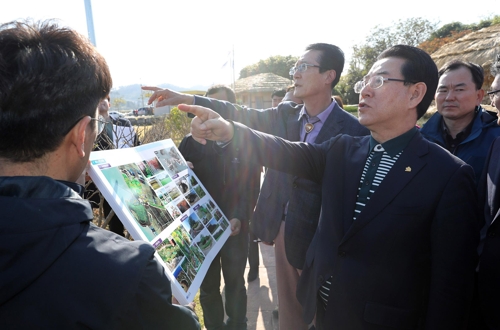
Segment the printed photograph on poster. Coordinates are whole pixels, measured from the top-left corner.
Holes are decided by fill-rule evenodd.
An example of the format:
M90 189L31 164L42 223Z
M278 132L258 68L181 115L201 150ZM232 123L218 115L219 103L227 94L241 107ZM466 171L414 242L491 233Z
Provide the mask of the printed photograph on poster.
M150 242L156 250L155 256L164 267L172 283L173 294L181 304L187 304L193 300L211 262L230 235L229 223L203 185L186 163L171 140L165 140L132 148L92 152L90 157L91 165L89 172L92 179L124 225L134 240L144 240Z

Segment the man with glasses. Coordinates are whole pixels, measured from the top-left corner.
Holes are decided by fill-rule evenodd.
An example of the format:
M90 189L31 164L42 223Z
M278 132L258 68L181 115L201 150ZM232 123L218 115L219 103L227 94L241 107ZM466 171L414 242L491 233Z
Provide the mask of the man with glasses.
M109 113L110 105L110 96L108 95L98 105L99 116L105 123L102 132L99 133L93 151L133 147L140 144L138 137L131 123L128 119L118 117L116 118ZM86 190L85 194L86 198L90 200L93 208L99 208L101 196L97 188L93 182L86 184ZM124 231L124 226L115 213L108 222L109 230L121 236L125 236ZM103 205L104 218L107 218L112 209L108 202L104 198Z
M200 329L194 313L182 306L173 305L170 284L164 270L154 257L155 250L150 244L138 241L133 242L92 224L93 214L89 202L81 197L83 187L75 183L88 164L89 155L96 140L99 125L97 105L108 95L112 85L110 73L105 60L90 43L87 38L70 29L61 27L52 22L9 22L0 26L0 205L2 212L0 224L0 329L9 329Z
M200 105L213 109L225 118L240 121L255 129L291 140L320 143L339 134L347 134L356 136L368 134L368 130L360 125L357 119L339 107L332 97L332 90L338 82L344 65L344 56L342 50L331 44L318 43L309 45L290 72L295 85L294 96L302 100L303 104L297 104L290 102L281 102L278 107L263 110L249 109L223 102L149 87L142 88L155 91L148 102L158 99L158 106L183 103ZM263 183L252 219L252 231L264 242L275 245L276 275L277 279L280 329L307 329L308 325L301 320L302 309L295 294L299 276L304 265L306 252L317 228L321 205L321 184L272 169L268 169ZM252 154L253 150L249 148L247 153Z
M497 114L483 109L481 105L484 95L482 87L484 79L483 69L479 65L469 62L454 60L445 64L439 71L439 82L435 96L437 111L424 125L421 132L427 139L443 147L473 167L477 182L480 178L483 170L487 153L493 140L500 135L500 127L497 123Z
M485 170L479 184L479 194L480 206L484 207L484 225L481 231L481 241L479 249L480 258L478 269L478 298L476 306L477 308L477 319L475 320L475 326L470 329L497 329L500 325L500 279L500 206L500 191L498 188L500 185L500 138L497 138L492 145L487 158ZM491 68L491 73L494 77L489 94L491 100L491 104L498 110L500 110L500 55L497 55L496 61Z
M438 70L432 58L422 50L411 46L397 45L384 51L356 89L360 93L359 108L359 121L371 131L371 136L361 137L339 135L321 144L298 143L255 131L239 123L226 121L210 109L191 105L179 105L179 109L195 114L191 129L194 137L203 144L206 139L222 141L228 155L241 148L252 148L252 159L265 166L306 178L322 186L321 215L316 233L309 247L296 295L304 308L304 322L311 322L315 316L317 329L357 330L362 329L463 329L466 324L472 295L474 272L477 260L476 248L479 240L477 197L473 169L458 158L422 137L416 126L417 119L425 113L432 100L438 81Z
M490 97L491 105L497 109L497 111L500 111L500 67L496 67L500 65L500 55L497 55L497 60L492 66L491 72L494 77L495 77L493 82L492 83L491 88L492 90L487 92L488 96Z

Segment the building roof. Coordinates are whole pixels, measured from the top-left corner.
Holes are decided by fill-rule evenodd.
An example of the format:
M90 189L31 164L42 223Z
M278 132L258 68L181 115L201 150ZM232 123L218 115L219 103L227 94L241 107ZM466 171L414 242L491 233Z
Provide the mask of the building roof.
M240 79L235 82L235 93L248 92L272 92L277 89L285 88L292 84L292 80L290 79L284 78L273 73L263 73L259 74Z

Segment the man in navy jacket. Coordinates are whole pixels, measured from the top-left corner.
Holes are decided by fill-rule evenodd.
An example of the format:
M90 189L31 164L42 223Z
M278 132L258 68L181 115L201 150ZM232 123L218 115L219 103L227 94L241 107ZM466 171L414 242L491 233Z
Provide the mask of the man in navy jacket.
M443 147L473 167L477 182L481 176L487 154L493 140L500 135L500 127L497 123L497 114L483 109L480 105L485 94L482 86L484 79L483 69L478 64L455 60L447 63L439 70L439 81L435 96L437 111L424 125L421 132L427 139Z
M92 224L93 214L89 202L81 197L83 187L75 183L84 172L101 124L98 118L97 106L108 94L112 85L110 73L105 60L90 43L87 38L68 28L62 28L50 22L13 22L0 25L0 206L2 213L0 224L0 329L17 329L199 329L197 318L189 308L172 304L170 283L163 268L154 257L155 250L150 244L138 241L133 242Z
M304 308L304 321L309 322L315 317L317 328L346 330L371 329L463 329L466 325L472 294L477 255L479 213L473 172L470 166L448 152L423 138L415 127L417 119L424 114L432 100L437 83L437 68L429 55L418 48L399 44L384 51L365 77L355 85L355 91L360 93L359 122L371 130L371 137L337 136L321 144L297 143L254 131L240 124L222 120L218 114L206 108L190 105L179 105L179 109L198 115L192 122L192 134L202 143L207 139L228 143L228 157L236 149L252 147L254 159L265 166L306 178L322 185L321 215L316 233L308 250L298 289L297 296Z
M332 97L332 90L338 82L344 65L344 55L341 49L331 44L318 43L309 45L290 72L293 77L295 87L293 95L302 100L304 104L298 104L291 102L282 102L275 108L257 110L242 107L228 103L200 97L177 93L164 89L142 87L156 91L149 100L158 99L158 105L184 103L201 105L213 109L223 117L241 122L254 129L285 138L292 141L304 141L310 143L321 143L338 134L348 134L354 136L366 135L370 132L359 123L356 117L343 110ZM316 182L269 168L266 173L252 219L252 230L262 241L275 246L275 254L279 307L279 326L284 329L307 329L308 325L301 320L302 309L295 296L298 280L305 261L306 252L317 228L321 207L321 186Z
M482 325L472 329L500 329L500 323L500 286L500 229L499 225L500 221L500 191L498 187L500 184L500 138L496 138L491 147L486 162L486 166L479 187L480 206L484 208L484 223L481 233L481 241L479 249L480 258L478 269L478 288L479 318L475 323ZM500 110L500 55L498 55L497 60L492 66L491 72L494 77L489 94L492 106Z

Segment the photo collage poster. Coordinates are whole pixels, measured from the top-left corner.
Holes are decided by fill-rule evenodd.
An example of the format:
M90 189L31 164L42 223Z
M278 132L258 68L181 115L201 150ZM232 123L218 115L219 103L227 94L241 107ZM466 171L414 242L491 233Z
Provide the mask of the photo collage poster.
M182 305L192 301L212 261L231 233L229 221L211 197L194 173L188 166L172 140L168 139L127 149L108 150L92 152L90 156L91 165L89 173L92 179L133 238L150 242L156 248L156 256L164 266L171 281L173 294Z

